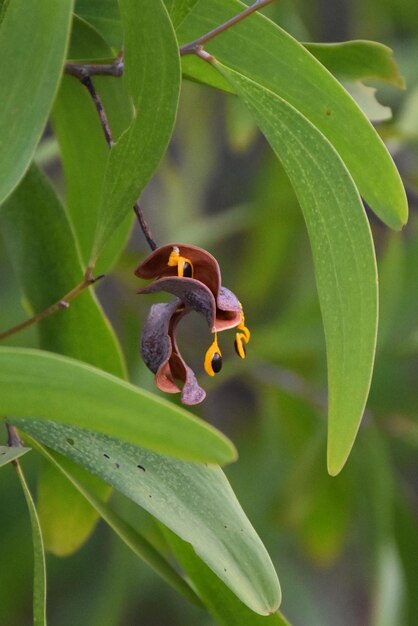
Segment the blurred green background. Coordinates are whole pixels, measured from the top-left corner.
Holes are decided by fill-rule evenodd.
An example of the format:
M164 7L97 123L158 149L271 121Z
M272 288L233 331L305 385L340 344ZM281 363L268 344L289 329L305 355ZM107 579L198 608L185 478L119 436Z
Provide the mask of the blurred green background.
M370 398L353 453L340 476L331 479L326 472L326 366L324 341L308 239L297 201L281 167L239 103L233 98L191 83L185 83L174 137L164 162L141 200L158 243L185 242L208 248L220 261L224 284L240 296L252 335L245 362L236 358L233 347L234 332L219 336L224 358L223 373L212 380L203 373L203 359L210 333L198 316L179 329L178 343L186 360L195 370L208 393L207 401L195 411L221 429L235 441L241 458L225 470L242 505L270 553L283 586L283 612L294 626L415 626L418 622L418 553L416 480L418 339L418 19L416 0L318 0L310 3L285 1L264 11L302 41L334 41L371 38L391 46L408 86L405 92L379 85L378 100L392 107L394 118L378 126L401 172L410 201L411 220L402 233L392 233L372 218L380 274L381 316L377 358ZM134 555L101 523L82 550L65 559L48 556L49 614L52 626L213 625L212 618L177 595ZM32 556L29 521L22 493L11 466L1 470L0 492L1 514L0 625L26 626L31 620ZM148 249L136 224L129 243L115 268L96 290L124 348L132 381L154 391L153 377L138 358L139 333L153 298L134 294L140 284L132 272ZM25 307L4 246L0 240L1 329L25 318ZM38 160L65 194L55 141L49 131L38 151ZM113 494L112 504L134 525L153 533L148 517L122 496ZM35 491L38 457L32 453L21 462ZM36 328L14 336L13 345L37 346Z

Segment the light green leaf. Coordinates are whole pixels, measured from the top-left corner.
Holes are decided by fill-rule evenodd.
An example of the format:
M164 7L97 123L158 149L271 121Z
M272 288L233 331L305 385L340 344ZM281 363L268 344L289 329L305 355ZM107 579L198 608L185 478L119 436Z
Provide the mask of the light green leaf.
M49 419L59 422L92 429L160 452L190 460L222 464L235 460L236 453L232 443L218 431L183 409L107 373L75 360L41 351L18 348L0 348L0 414ZM21 393L23 387L26 393Z
M34 578L33 601L33 622L34 626L46 626L46 570L45 555L41 527L34 502L20 465L16 465L16 469L18 477L21 483L28 508L32 529L32 536L34 555Z
M274 613L266 617L253 612L234 595L228 588L198 557L191 546L165 528L164 534L186 574L194 584L206 606L218 624L225 626L269 626L290 626L289 622L279 613Z
M38 514L41 522L46 550L58 556L64 557L73 553L85 542L93 531L98 519L98 515L67 479L51 465L46 462L42 462L38 480ZM78 466L73 466L71 470L77 479L82 481L94 496L104 500L108 498L111 491L109 487Z
M2 87L2 103L0 113L0 203L10 194L24 174L30 163L45 126L58 86L64 61L72 16L72 0L43 0L14 0L7 5L0 27L0 83Z
M143 0L139 15L137 2L133 0L121 0L120 4L124 31L125 64L124 79L135 109L135 116L127 131L123 134L110 152L104 182L101 207L92 255L93 264L102 248L115 229L132 210L133 205L154 172L165 151L172 132L176 114L180 87L180 68L177 44L172 26L162 0Z
M31 448L27 447L16 447L6 446L0 445L0 467L18 458L31 450Z
M393 57L393 51L388 47L378 42L363 40L356 40L339 43L305 43L304 47L312 54L333 74L338 77L354 81L361 80L376 80L390 83L400 88L405 88L405 81Z
M377 297L377 270L371 233L357 190L343 163L329 142L312 124L282 98L258 84L218 63L217 66L228 79L246 104L280 160L291 181L304 214L311 243L326 340L328 369L328 470L333 476L343 468L351 449L362 417L369 390L376 344L378 302Z
M391 227L399 228L407 221L407 206L405 192L398 172L385 146L370 123L336 79L298 42L276 25L257 12L206 44L205 48L227 67L242 74L275 93L299 111L325 135L340 155L354 179L363 197L380 218ZM190 41L215 27L242 10L246 5L236 0L200 0L181 26L177 34L181 44ZM183 67L187 74L198 80L205 80L206 64L202 61L200 65L186 56L183 60Z
M151 567L169 584L193 603L201 604L199 600L191 588L167 560L142 536L99 498L86 486L98 478L73 463L64 457L53 453L38 443L30 439L34 446L45 458L48 462L47 467L65 477L65 483L78 491L82 496L82 500L91 511L96 511L109 526L134 553ZM60 429L65 433L67 427L54 425L57 433ZM68 532L68 528L64 528L64 532Z
M18 419L12 421L20 428L49 447L66 456L100 477L145 509L183 539L191 543L197 554L242 601L253 610L264 615L276 610L280 601L280 590L276 574L267 552L241 508L225 476L219 467L211 467L174 460L100 434L58 425L50 422Z

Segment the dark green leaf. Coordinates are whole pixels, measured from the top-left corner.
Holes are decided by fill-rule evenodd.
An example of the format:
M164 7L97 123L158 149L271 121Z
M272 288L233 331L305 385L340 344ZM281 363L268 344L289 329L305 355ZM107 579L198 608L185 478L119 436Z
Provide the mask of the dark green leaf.
M327 348L329 399L328 471L334 476L341 470L351 450L362 416L369 391L375 351L377 326L377 274L373 243L369 226L357 190L342 161L325 137L300 113L280 97L257 83L217 63L223 74L229 79L251 112L282 163L297 194L308 228L315 264L316 278L324 325Z
M276 574L267 552L241 508L225 476L219 467L211 467L174 460L117 440L95 433L48 422L33 420L15 420L20 428L49 447L66 456L100 477L144 508L182 538L190 543L200 557L247 606L259 613L265 615L276 610L280 601L280 590Z
M65 483L75 489L82 495L82 499L91 511L96 511L102 518L131 550L152 568L175 589L186 597L192 602L200 604L199 600L190 587L170 564L148 541L130 526L111 509L87 487L94 480L98 481L94 476L60 455L54 454L38 443L32 442L45 458L49 462L47 466L65 478ZM69 532L63 518L63 532ZM65 427L60 427L65 431Z
M195 461L225 464L237 458L233 444L218 431L183 409L107 373L75 360L47 352L17 348L0 348L0 415L10 415L51 419L59 422L92 429L167 454ZM20 393L23 387L26 394Z
M193 7L196 5L199 0L163 0L169 13L173 26L177 29L178 27L184 20Z
M72 0L45 0L41 2L37 0L14 0L7 5L0 27L0 82L3 90L0 114L0 205L19 182L32 160L35 150L45 126L58 86L65 57L72 15Z
M75 7L75 12L87 22L91 24L101 35L109 45L118 50L121 48L123 39L122 27L120 19L119 9L117 0L76 0Z

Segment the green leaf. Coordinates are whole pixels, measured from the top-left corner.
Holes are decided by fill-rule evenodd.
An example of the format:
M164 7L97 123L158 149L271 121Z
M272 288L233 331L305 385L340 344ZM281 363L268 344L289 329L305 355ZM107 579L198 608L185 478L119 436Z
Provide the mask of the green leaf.
M188 14L197 3L200 0L163 0L169 13L173 26L177 29L187 16Z
M0 82L4 91L0 113L0 204L10 194L24 174L30 163L47 121L58 86L64 62L72 15L72 0L45 0L41 3L37 0L14 0L7 5L0 27Z
M32 165L21 183L7 202L0 219L3 234L25 298L34 314L39 312L60 299L80 282L83 272L73 232L63 207L48 180L36 166ZM72 302L69 308L53 315L38 323L41 348L68 355L90 363L121 377L125 376L125 370L119 345L113 332L91 290L87 290Z
M198 419L183 409L107 373L75 360L41 351L18 348L0 348L0 414L49 419L81 427L86 427L160 452L190 460L222 464L233 461L236 457L236 452L231 442L214 428Z
M0 467L18 458L31 450L31 448L27 447L16 447L6 446L0 445Z
M90 61L95 60L112 59L114 55L111 49L105 40L95 28L85 20L78 15L74 15L73 20L69 48L67 54L67 59L74 60Z
M142 0L139 20L137 0L121 0L121 11L124 28L125 69L124 78L136 112L132 123L110 152L106 171L100 212L92 255L92 264L96 259L98 254L115 229L132 210L133 205L151 177L164 153L171 135L176 115L180 85L180 68L177 44L172 26L162 0Z
M54 131L58 139L61 152L61 160L65 174L68 210L79 242L83 261L86 265L89 260L97 224L109 151L96 109L86 88L74 77L68 76L63 78L53 110L52 120ZM95 77L94 82L106 112L113 137L116 141L132 120L132 107L121 79L115 79L107 77ZM83 31L82 38L75 36L77 28L73 30L72 53L75 58L88 58L93 59L97 56L112 57L112 51L89 25L87 30ZM96 268L97 273L108 272L125 244L132 223L133 211L129 211L125 219L112 235L100 256L100 261ZM83 24L82 20L76 20L74 25Z
M46 570L45 555L41 527L34 502L20 465L16 465L16 471L22 487L28 508L32 529L32 537L34 553L34 578L33 601L33 622L34 626L46 626Z
M305 43L304 47L312 54L333 74L338 77L355 81L360 80L375 80L387 82L399 88L405 89L405 81L393 57L393 51L388 47L378 42L363 40L357 40L340 43Z
M257 123L281 161L292 183L305 217L314 257L316 277L326 339L328 368L328 470L333 476L343 468L351 449L362 417L369 390L376 344L377 322L377 272L373 243L367 219L355 186L343 163L329 142L304 116L276 94L251 80L217 63L220 70L229 80L252 113Z
M63 557L72 554L85 542L93 531L98 519L98 515L67 479L51 465L43 461L39 475L37 495L38 499L38 512L41 523L46 549L56 555ZM83 481L93 495L104 500L110 496L110 488L78 466L70 468L77 479Z
M33 312L40 312L59 299L79 282L83 274L74 234L63 207L47 179L33 164L23 180L9 199L0 218L0 224L26 301ZM38 324L40 347L82 360L123 378L126 374L123 359L116 337L93 293L90 289L73 301L68 309L54 314ZM39 493L39 514L44 531L46 547L56 554L67 554L80 546L87 538L94 526L96 520L77 493L69 491L66 482L49 474L47 470L40 476ZM64 514L70 533L62 533L62 518Z
M274 613L266 617L253 612L234 595L227 587L198 557L191 546L165 528L164 534L186 574L194 584L206 606L218 624L225 626L269 626L290 626L289 622L279 613Z
M49 447L66 456L100 477L145 509L183 539L191 544L200 557L247 606L259 613L265 615L276 610L280 601L280 590L276 574L267 552L241 508L225 476L219 467L211 467L174 460L100 434L36 420L12 420L20 428Z
M45 458L48 462L47 467L65 478L65 483L75 489L82 495L82 499L91 511L95 510L109 526L134 553L151 567L169 584L193 603L201 604L199 600L191 588L167 560L142 536L111 509L86 486L94 480L98 481L94 476L60 455L55 454L31 439L34 446ZM64 433L67 427L54 425L57 429L61 428ZM67 527L64 532L69 532Z
M102 36L110 46L119 50L122 45L123 36L118 4L117 0L76 0L75 7L75 12L94 27Z
M242 74L275 93L294 107L318 128L329 140L340 155L354 179L363 197L380 218L391 227L399 228L407 221L407 206L405 192L398 172L386 148L373 127L336 79L298 42L274 23L257 12L206 44L205 48L227 67ZM201 0L191 12L181 26L177 34L181 44L188 42L217 26L243 9L246 5L236 0ZM188 74L198 80L205 80L206 64L202 61L200 65L186 56L183 60L183 67Z

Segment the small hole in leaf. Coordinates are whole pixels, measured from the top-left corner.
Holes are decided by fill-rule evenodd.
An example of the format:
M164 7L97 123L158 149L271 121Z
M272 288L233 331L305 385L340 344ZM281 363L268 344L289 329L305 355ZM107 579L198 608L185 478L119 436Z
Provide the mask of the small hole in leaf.
M75 442L74 441L72 438L67 438L66 440L69 445L73 446Z
M138 468L145 472L146 471L144 467L141 465L137 465L137 469Z
M115 463L115 466L118 470L120 468L120 464L119 463Z
M110 456L108 454L104 453L103 456L108 459L110 459Z

